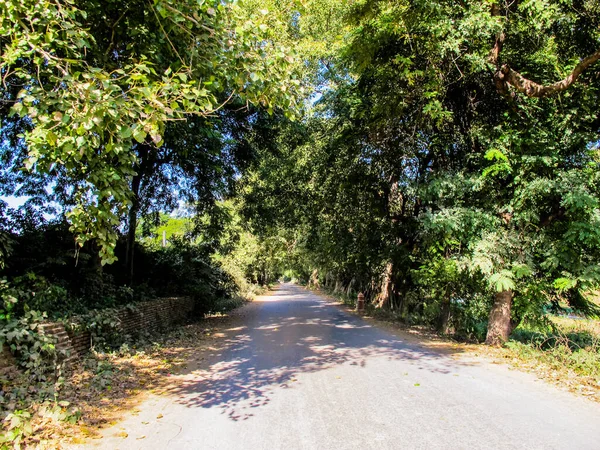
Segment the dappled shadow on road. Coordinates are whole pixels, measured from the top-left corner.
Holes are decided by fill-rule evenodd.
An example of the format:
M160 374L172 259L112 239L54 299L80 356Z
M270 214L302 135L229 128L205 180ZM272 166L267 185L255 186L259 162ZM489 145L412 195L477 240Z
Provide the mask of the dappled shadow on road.
M454 360L448 356L413 343L409 343L370 325L360 318L349 314L298 287L285 286L246 316L244 326L237 328L235 334L225 340L226 349L209 360L206 367L190 372L181 378L181 382L170 386L167 390L177 401L189 407L218 408L232 420L246 420L253 416L256 409L268 404L276 390L295 388L299 375L323 370L346 364L365 369L373 358L409 361L416 369L450 375L458 366L468 364Z

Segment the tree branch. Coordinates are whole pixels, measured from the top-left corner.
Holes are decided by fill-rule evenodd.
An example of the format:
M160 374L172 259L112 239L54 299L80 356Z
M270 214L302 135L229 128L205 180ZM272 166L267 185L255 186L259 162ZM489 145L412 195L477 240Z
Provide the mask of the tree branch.
M518 72L514 70L507 64L501 64L500 57L506 36L503 30L496 35L494 45L488 56L488 62L496 67L496 71L494 75L494 83L499 93L505 96L514 96L515 94L509 92L509 85L513 87L516 91L524 94L530 97L534 97L538 98L551 96L559 93L569 88L588 67L600 60L600 49L585 58L579 62L567 77L555 83L544 86L526 78ZM496 17L501 16L502 12L498 3L493 3L491 7L490 13L492 17Z
M600 60L600 48L597 51L588 56L578 63L570 74L565 78L555 83L545 86L525 78L520 73L515 71L506 63L496 72L495 77L496 84L500 91L504 93L507 89L507 85L513 86L517 91L525 94L530 97L548 97L559 93L569 88L588 67Z

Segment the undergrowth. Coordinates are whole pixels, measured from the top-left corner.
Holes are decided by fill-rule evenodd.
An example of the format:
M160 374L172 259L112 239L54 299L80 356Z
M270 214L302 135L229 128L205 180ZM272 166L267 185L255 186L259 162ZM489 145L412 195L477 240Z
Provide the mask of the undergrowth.
M70 425L86 423L93 425L93 418L107 397L122 403L137 389L154 380L184 357L185 353L172 354L168 349L174 345L181 345L191 348L203 335L206 326L209 322L204 321L160 333L140 333L137 337L125 336L119 331L118 320L113 309L90 312L82 328L94 334L95 349L71 367L64 367L63 356L56 349L53 340L40 331L40 325L45 317L30 310L20 317L14 317L10 312L17 299L4 295L4 309L0 308L0 346L5 342L14 355L19 368L0 374L0 450L17 449L51 442L46 448L55 448L54 433L64 436ZM223 316L229 311L241 305L243 301L239 296L211 302L206 314L210 317Z
M550 317L546 326L522 326L513 333L510 340L505 346L511 356L528 366L537 365L537 372L545 377L563 380L568 384L577 384L579 389L590 395L599 394L588 389L596 391L600 389L600 322L590 319L555 317Z

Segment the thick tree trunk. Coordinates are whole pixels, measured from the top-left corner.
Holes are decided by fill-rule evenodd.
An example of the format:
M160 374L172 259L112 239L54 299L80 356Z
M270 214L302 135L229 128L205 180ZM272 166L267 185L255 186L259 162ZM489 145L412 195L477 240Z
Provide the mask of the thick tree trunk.
M377 299L376 308L382 308L389 307L391 302L391 297L393 286L393 262L389 261L386 265L383 273L383 277L381 285L381 289Z
M490 313L486 340L486 344L491 345L500 345L507 341L512 330L511 317L511 310L513 295L513 293L510 289L495 293L494 303Z
M309 287L312 286L316 288L319 288L318 270L316 269L314 269L309 279L309 284L308 282Z
M448 334L449 330L449 325L451 313L450 296L446 295L442 300L440 308L440 314L438 318L437 330L441 333Z
M133 176L132 185L132 189L133 197L132 204L129 210L128 217L128 226L126 252L126 261L127 273L129 278L130 284L133 282L134 270L134 260L135 238L139 208L139 194L141 182L141 174Z

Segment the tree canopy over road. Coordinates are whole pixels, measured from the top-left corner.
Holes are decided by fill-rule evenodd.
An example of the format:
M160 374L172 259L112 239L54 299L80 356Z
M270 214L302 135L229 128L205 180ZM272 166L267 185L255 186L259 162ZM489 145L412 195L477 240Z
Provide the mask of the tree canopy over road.
M18 286L25 272L44 277L43 286L58 284L85 306L90 297L74 280L84 272L100 281L98 298L106 298L102 286L130 286L152 284L147 275L162 263L171 268L182 251L199 262L198 271L230 292L241 284L266 283L285 273L308 283L328 286L347 294L362 291L375 307L391 310L405 321L433 324L440 330L497 344L505 342L518 324L538 322L549 312L568 309L591 316L599 312L592 295L600 280L599 165L600 5L592 0L434 1L340 0L225 1L199 0L107 1L5 1L0 2L1 146L1 260L8 282ZM157 249L156 231L176 209L189 222L184 233L169 239L170 249ZM6 201L23 198L21 207ZM133 263L138 252L141 271Z
M35 328L48 317L65 321L81 316L87 330L113 349L124 343L109 309L162 296L184 295L196 298L199 314L220 313L236 305L237 298L283 277L328 290L349 300L364 292L370 312L410 324L423 324L460 339L501 345L515 332L545 351L556 339L558 315L598 318L600 277L600 3L594 0L31 0L0 0L0 344L7 344L29 377L42 381L56 362L56 348ZM597 377L599 337L587 332L560 341L577 372Z
M478 324L489 320L487 342L503 342L522 320L537 320L549 309L567 305L586 312L598 311L586 296L598 285L600 238L598 207L598 103L600 43L600 9L595 2L514 1L510 2L360 1L351 3L340 16L334 4L321 10L340 35L331 45L324 32L327 51L319 56L321 96L300 123L278 122L275 134L270 123L255 123L255 147L266 154L255 162L249 176L242 180L245 213L266 234L277 234L293 244L296 268L307 280L313 273L338 290L363 290L378 306L394 309L401 315L435 323L444 332L451 326L466 333L482 334ZM264 149L265 133L276 150Z

